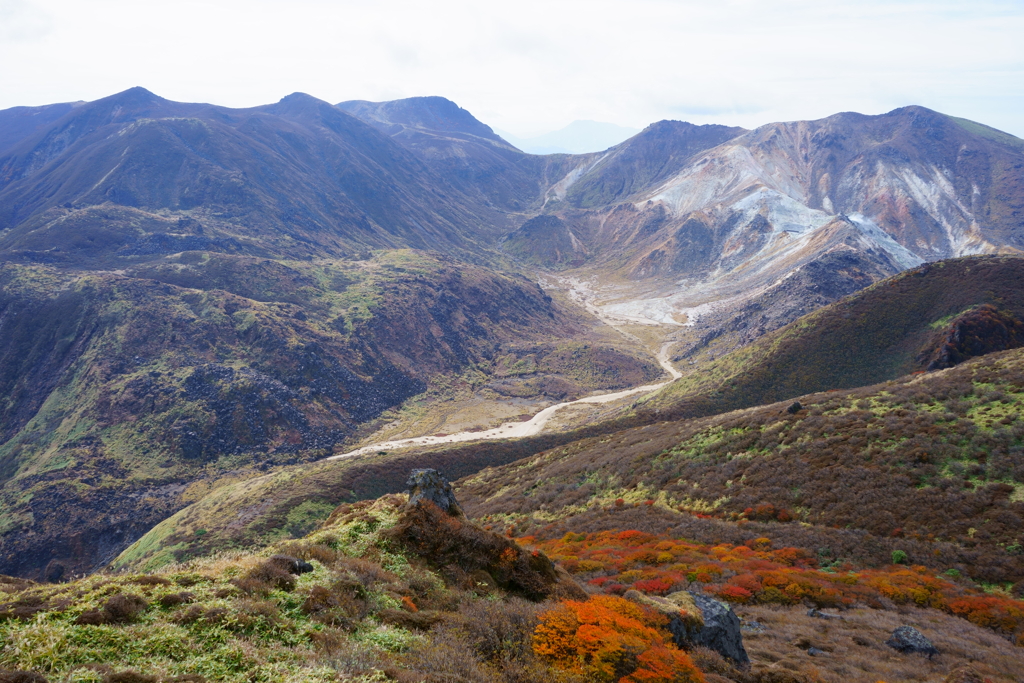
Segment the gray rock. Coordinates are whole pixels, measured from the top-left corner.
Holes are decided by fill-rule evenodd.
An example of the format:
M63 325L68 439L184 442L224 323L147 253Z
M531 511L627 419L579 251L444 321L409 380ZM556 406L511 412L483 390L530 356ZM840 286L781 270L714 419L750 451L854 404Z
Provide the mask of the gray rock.
M703 624L696 623L692 620L674 619L668 624L677 645L684 647L703 646L711 649L742 666L748 666L750 661L743 644L740 621L729 604L715 599L703 593L686 591L701 613Z
M843 618L838 615L834 615L825 613L816 608L812 608L807 612L807 616L811 617L824 619L831 620L839 620Z
M919 631L915 628L910 626L901 626L894 630L890 638L884 644L904 654L925 654L930 658L939 653L936 647Z
M807 649L807 654L811 656L821 656L826 654L824 651L812 646Z
M407 484L410 496L408 505L412 506L417 505L424 501L428 501L436 505L450 515L456 517L463 517L464 513L458 504L450 483L435 469L418 469L411 471Z

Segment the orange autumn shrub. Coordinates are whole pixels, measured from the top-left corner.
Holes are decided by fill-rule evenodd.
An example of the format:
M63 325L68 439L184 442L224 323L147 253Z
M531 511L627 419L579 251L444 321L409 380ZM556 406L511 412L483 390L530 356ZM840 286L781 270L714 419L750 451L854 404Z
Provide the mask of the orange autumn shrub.
M1024 622L1024 605L1017 601L995 596L970 596L951 601L948 606L948 610L953 614L960 616L977 625L1009 633L1014 632L1020 624ZM1023 631L1020 638L1024 638Z
M564 601L554 608L540 615L533 639L534 652L558 668L580 674L591 680L613 683L703 683L705 679L686 654L670 643L667 633L660 628L668 622L666 617L627 600L609 595L597 595L585 601Z
M553 557L572 557L563 567L608 595L621 595L631 588L653 595L664 595L681 589L704 590L730 602L791 605L803 603L822 608L845 608L860 604L878 608L894 603L937 609L1003 633L1024 645L1024 601L998 594L992 595L935 574L922 566L901 566L853 571L851 567L819 569L816 558L803 549L772 548L769 539L753 539L742 545L703 545L637 531L606 531L574 534L555 540L519 539L520 543L540 548ZM669 553L675 560L670 564L665 556Z

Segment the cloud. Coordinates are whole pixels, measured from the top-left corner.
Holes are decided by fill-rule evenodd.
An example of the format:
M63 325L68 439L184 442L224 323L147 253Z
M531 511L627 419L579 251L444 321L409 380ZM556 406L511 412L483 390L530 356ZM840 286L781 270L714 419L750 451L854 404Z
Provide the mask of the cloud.
M46 36L52 29L53 23L51 17L44 11L37 6L25 0L0 0L0 43L37 41Z
M442 94L493 125L519 134L557 130L575 119L591 119L637 128L666 117L751 127L772 121L822 117L841 110L878 113L906 104L921 104L1024 135L1024 40L1024 5L1017 1L873 0L719 0L520 0L415 2L411 0L155 0L146 3L135 0L0 0L0 31L45 38L45 45L0 33L0 60L20 68L0 71L0 107L100 97L137 84L170 98L245 107L270 102L298 89L331 102Z

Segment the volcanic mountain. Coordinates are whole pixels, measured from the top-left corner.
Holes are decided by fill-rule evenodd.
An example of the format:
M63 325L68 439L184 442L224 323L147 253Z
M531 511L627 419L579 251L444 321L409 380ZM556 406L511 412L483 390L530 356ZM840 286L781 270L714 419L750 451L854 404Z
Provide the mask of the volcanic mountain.
M677 358L700 359L747 343L823 305L921 262L972 253L1017 253L1024 245L1024 142L980 125L911 106L878 117L844 113L818 121L774 124L753 130L662 121L603 153L533 156L515 149L469 113L442 97L333 105L298 92L274 104L244 109L174 102L135 87L102 100L0 111L0 475L0 571L52 578L99 567L159 520L224 482L248 478L270 467L318 459L379 429L423 430L458 397L467 414L458 431L525 416L553 402L653 382L661 372L652 354L672 343Z
M845 113L814 121L770 124L754 130L661 121L604 153L549 156L537 198L526 193L512 208L533 203L534 210L518 218L521 227L502 238L501 249L523 263L561 273L565 278L597 283L588 297L608 314L629 322L700 323L701 332L685 331L676 358L691 357L713 345L716 356L877 280L923 262L975 253L1018 253L1024 246L1024 141L986 126L918 107L905 107L876 117ZM471 176L478 159L487 158L485 174L473 176L473 182L529 189L523 173L539 173L482 125L468 124L465 111L438 97L385 103L349 102L340 105L385 132L454 183Z

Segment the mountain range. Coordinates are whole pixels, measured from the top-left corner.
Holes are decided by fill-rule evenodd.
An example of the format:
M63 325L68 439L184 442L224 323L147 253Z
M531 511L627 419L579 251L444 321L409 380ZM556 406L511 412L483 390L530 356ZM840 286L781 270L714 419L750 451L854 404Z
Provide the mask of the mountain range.
M844 113L816 121L768 124L754 130L662 120L601 153L542 155L525 154L456 104L440 97L331 105L299 92L267 106L244 109L172 102L135 87L102 100L0 111L0 478L0 572L52 579L101 567L159 522L221 487L391 437L487 429L589 393L649 384L659 379L659 354L691 374L636 408L609 405L607 427L688 415L682 407L698 401L703 415L829 388L824 381L801 380L706 400L691 393L728 366L761 383L773 357L755 343L804 315L892 276L937 260L985 254L1016 255L1024 248L1024 141L979 124L911 106L878 116ZM902 355L881 373L851 372L841 386L868 384L917 368ZM985 299L978 284L942 316L989 302L1019 317L1009 295ZM927 335L919 329L890 342L916 351ZM736 358L760 358L756 372Z
M137 87L100 100L0 110L0 636L0 681L45 683L46 678L115 683L186 681L610 682L799 683L894 680L1013 681L1024 664L1024 424L1024 141L986 126L919 107L744 128L661 120L599 152L532 154L442 96L331 104L301 93L248 110L173 102ZM899 653L889 640L913 625L930 658ZM727 622L728 642L698 635Z

